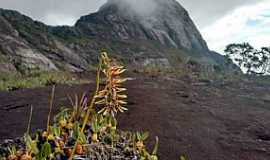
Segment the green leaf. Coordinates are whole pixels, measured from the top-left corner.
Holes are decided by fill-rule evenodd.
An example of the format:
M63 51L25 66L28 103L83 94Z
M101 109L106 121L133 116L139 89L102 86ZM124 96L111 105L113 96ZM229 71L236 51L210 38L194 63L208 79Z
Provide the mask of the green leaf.
M159 139L156 135L156 140L153 151L152 150L152 155L156 155L158 150L159 144Z
M47 142L45 142L42 146L41 151L39 155L41 159L45 159L50 156L50 155L52 152L51 145Z
M74 124L73 131L73 135L76 140L79 136L80 134L80 129L79 124L80 126L79 122L75 122Z
M149 136L149 132L144 132L146 133L143 133L141 137L143 139L141 140L146 140Z
M54 136L59 137L60 137L61 132L60 128L55 125L52 127L52 128Z
M182 157L181 155L180 160L186 160L186 159L183 155Z
M31 135L25 135L24 138L25 143L26 147L26 150L29 152L31 152L35 154L38 154L39 151L37 145L35 141L33 141L31 137L29 136Z

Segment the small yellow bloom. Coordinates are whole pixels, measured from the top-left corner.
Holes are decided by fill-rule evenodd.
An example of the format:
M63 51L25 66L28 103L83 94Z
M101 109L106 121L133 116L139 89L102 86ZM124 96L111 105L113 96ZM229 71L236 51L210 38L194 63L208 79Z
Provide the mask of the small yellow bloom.
M49 134L47 138L49 140L54 140L54 136L51 134Z
M69 122L66 127L68 129L72 129L73 127L73 123Z
M151 160L158 160L158 157L155 155L151 155Z
M144 148L144 144L143 141L139 141L136 143L136 147L140 150L142 150Z
M113 130L116 130L116 126L114 126L110 128Z
M60 120L59 124L61 125L59 126L63 128L66 127L67 123L68 122L64 119L62 120Z
M93 133L91 137L92 142L95 142L93 143L98 142L98 137L97 133Z
M44 131L42 134L43 139L44 138L47 138L48 134L48 132Z
M25 154L21 156L20 160L32 160L32 158L29 154Z

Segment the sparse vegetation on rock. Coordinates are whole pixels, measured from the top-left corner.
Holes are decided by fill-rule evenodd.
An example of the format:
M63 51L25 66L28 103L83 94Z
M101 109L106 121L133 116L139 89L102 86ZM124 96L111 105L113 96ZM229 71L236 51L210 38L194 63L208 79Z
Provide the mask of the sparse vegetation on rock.
M33 72L25 74L11 73L2 73L0 76L0 90L5 91L13 91L21 89L32 88L42 87L49 86L57 84L78 84L89 83L89 80L78 78L75 73L63 72L44 72L36 71L38 72Z
M119 76L125 71L124 67L119 65L110 59L104 51L101 57L97 72L96 83L96 91L90 99L84 94L81 99L76 96L75 101L71 100L73 108L62 109L62 111L53 118L53 123L50 123L51 119L51 112L53 105L55 87L53 87L51 97L50 106L47 123L47 128L34 134L30 134L29 129L31 124L32 108L29 118L29 122L27 131L22 139L20 139L18 143L12 143L6 146L1 153L2 159L13 160L38 160L55 159L59 160L70 159L68 160L77 159L109 159L156 160L158 159L157 154L159 140L156 136L156 143L151 153L147 151L144 144L149 135L149 132L135 132L137 133L119 131L117 128L117 123L116 114L127 110L126 106L127 102L125 100L127 97L125 93L126 89L121 85L127 80ZM105 74L106 83L103 89L100 83L101 73Z

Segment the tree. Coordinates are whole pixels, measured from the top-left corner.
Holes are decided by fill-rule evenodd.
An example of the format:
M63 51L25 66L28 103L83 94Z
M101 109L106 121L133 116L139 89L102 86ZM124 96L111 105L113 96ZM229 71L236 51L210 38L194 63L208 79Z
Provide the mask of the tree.
M263 47L261 48L262 60L262 67L261 72L264 73L270 72L270 47L266 48L268 47Z
M270 47L268 48L265 47L261 48L261 50L254 49L249 43L245 43L237 44L233 43L228 45L225 50L226 56L239 66L241 69L245 70L247 74L266 74L269 69L270 51Z

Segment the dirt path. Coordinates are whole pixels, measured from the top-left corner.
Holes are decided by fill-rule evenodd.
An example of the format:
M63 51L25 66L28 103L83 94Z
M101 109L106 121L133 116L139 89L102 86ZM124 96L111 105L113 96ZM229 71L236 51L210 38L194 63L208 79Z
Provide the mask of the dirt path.
M135 80L127 83L129 99L129 111L119 117L121 130L138 130L149 131L151 134L150 142L154 142L154 136L159 136L161 141L159 153L161 160L168 160L179 159L180 155L184 155L191 160L270 160L270 87L251 84L235 85L236 84L226 85L219 84L211 85L193 85L184 80L164 78L139 78ZM50 92L50 88L42 88L40 89L24 90L12 92L4 92L0 93L0 139L12 138L20 136L25 132L30 105L34 105L34 110L32 130L45 127L48 110L48 100ZM88 92L93 90L92 85L80 85L78 86L57 86L56 91L56 103L53 111L55 113L59 110L61 106L68 106L67 94Z

